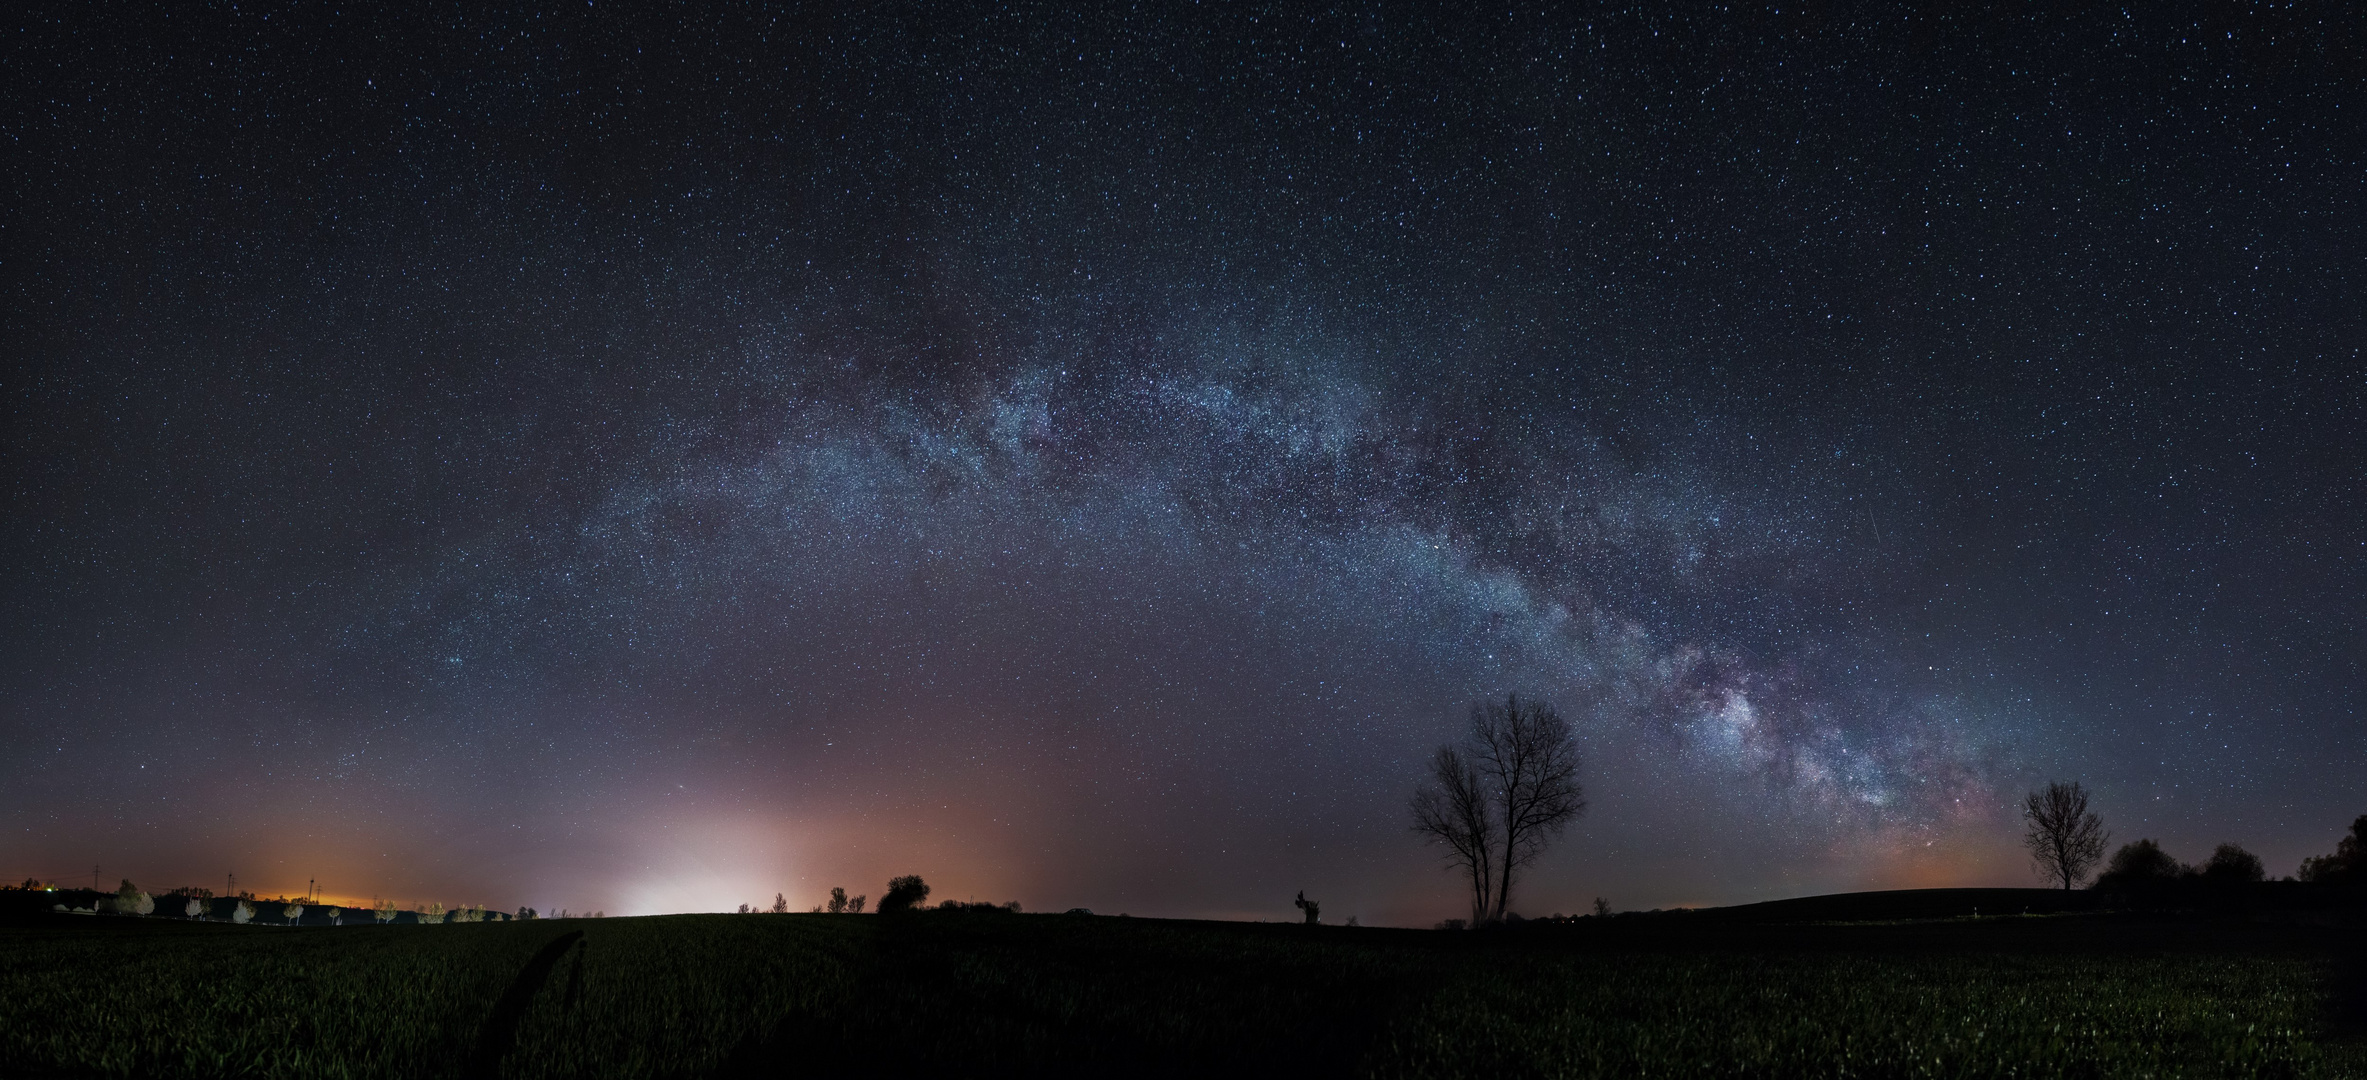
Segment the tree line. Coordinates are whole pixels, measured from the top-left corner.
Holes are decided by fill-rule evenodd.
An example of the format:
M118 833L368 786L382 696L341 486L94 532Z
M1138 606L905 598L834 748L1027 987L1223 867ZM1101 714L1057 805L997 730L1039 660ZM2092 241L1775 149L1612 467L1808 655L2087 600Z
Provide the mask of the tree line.
M875 910L879 914L932 909L926 902L932 888L918 875L902 875L891 879ZM850 897L844 887L832 887L826 903L812 906L808 914L863 914L869 902L867 895L859 894ZM1017 913L1023 909L1018 901L992 902L946 900L934 906L934 910L950 911L965 910ZM736 913L745 914L765 913L786 914L791 910L784 894L777 893L769 907L746 904L739 905Z
M536 908L520 907L513 914L470 904L447 909L441 902L421 903L410 909L399 908L394 901L381 899L366 907L328 903L309 896L264 898L244 889L231 896L217 897L209 888L184 886L153 894L124 878L114 892L61 887L31 878L15 886L0 885L0 892L38 892L62 897L50 910L69 913L177 917L193 920L266 925L300 925L311 919L313 925L389 924L408 914L415 924L428 925L531 920L544 917ZM553 918L605 918L603 911L571 912L562 908Z
M2055 782L2027 794L2023 800L2024 844L2039 875L2066 891L2094 878L2092 888L2143 892L2158 891L2186 883L2225 886L2248 885L2266 880L2266 869L2259 857L2234 843L2221 843L2203 863L2187 864L2169 855L2155 839L2143 838L2124 844L2106 860L2104 853L2111 840L2098 814L2090 808L2091 795L2080 782ZM2330 854L2305 858L2293 878L2303 882L2367 884L2367 815L2360 815Z
M1441 925L1478 927L1518 919L1510 904L1520 876L1588 806L1579 779L1581 761L1572 725L1548 702L1511 696L1472 705L1463 739L1436 747L1427 763L1427 776L1409 801L1413 831L1443 850L1446 863L1463 880L1469 892L1470 918ZM2053 782L2022 799L2023 843L2041 877L2068 890L2090 881L2103 889L2148 890L2188 883L2237 886L2266 880L2266 868L2257 856L2234 843L2222 843L2202 863L2188 864L2171 857L2153 838L2126 843L2106 859L2110 836L2090 806L2091 794L2076 782ZM2367 815L2359 817L2331 854L2306 858L2295 876L2302 882L2367 884ZM1310 923L1318 920L1316 907L1301 893L1297 903ZM1608 903L1598 897L1593 904L1597 915L1608 914Z

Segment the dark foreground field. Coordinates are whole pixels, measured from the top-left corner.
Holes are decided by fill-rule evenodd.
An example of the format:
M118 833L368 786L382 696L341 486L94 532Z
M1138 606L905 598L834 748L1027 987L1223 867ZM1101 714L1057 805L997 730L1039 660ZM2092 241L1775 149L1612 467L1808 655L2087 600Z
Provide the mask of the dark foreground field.
M280 929L52 915L0 929L0 1074L12 1076L802 1076L978 1075L1603 1076L2361 1076L2356 921L2329 915L2067 913L1840 924L1668 915L1469 933L1181 922L1103 917L930 912L902 916L726 915L465 925Z

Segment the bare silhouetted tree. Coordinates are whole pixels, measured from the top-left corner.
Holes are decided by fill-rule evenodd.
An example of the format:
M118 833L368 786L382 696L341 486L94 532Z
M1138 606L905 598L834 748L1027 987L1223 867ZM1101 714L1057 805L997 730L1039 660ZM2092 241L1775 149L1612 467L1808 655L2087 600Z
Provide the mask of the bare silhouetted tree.
M1471 890L1471 926L1485 922L1490 911L1494 885L1494 843L1489 804L1478 770L1454 745L1438 747L1431 760L1432 781L1417 790L1412 802L1416 832L1447 846L1450 865L1466 873Z
M2102 860L2108 837L2097 816L2088 810L2089 795L2079 783L2052 782L2042 791L2029 792L2022 807L2026 825L2024 842L2039 873L2058 882L2064 890L2073 889Z
M1432 755L1430 780L1413 797L1414 831L1448 847L1449 864L1467 873L1472 886L1473 926L1504 919L1518 871L1534 862L1552 841L1587 806L1577 776L1580 762L1572 727L1550 704L1507 697L1504 702L1475 704L1471 711L1471 728L1464 747L1442 746Z

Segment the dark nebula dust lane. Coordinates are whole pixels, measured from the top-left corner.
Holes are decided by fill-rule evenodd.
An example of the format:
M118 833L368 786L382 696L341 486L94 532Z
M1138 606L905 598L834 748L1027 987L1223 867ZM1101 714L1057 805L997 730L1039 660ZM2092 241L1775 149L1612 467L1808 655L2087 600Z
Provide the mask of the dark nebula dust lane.
M1579 721L1591 808L1514 896L1528 913L1745 901L1840 889L2028 882L2012 805L2034 783L2081 778L2116 838L2154 837L2189 859L2236 840L2285 874L2361 812L2363 632L2367 49L2331 4L2265 10L2189 6L2087 15L1611 9L1545 15L1402 7L1099 14L1029 6L369 14L302 5L23 15L1 49L8 502L0 697L0 876L244 887L625 912L713 910L923 873L942 896L1161 915L1282 918L1300 888L1341 918L1425 926L1462 902L1404 808L1427 755L1483 696L1538 695Z

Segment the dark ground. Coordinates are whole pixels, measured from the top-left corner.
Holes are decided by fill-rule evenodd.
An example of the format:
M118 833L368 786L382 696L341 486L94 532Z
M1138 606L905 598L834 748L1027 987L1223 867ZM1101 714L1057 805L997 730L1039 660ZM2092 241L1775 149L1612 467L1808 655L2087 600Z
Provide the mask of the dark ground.
M1116 1075L1461 1076L1634 1075L2016 1075L2358 1075L2367 1060L2367 921L2355 899L2306 888L2270 887L2136 910L2089 892L1946 890L1828 896L1697 912L1642 913L1456 932L968 912L872 916L687 916L430 927L281 928L50 913L14 904L0 945L0 1075L527 1076Z

